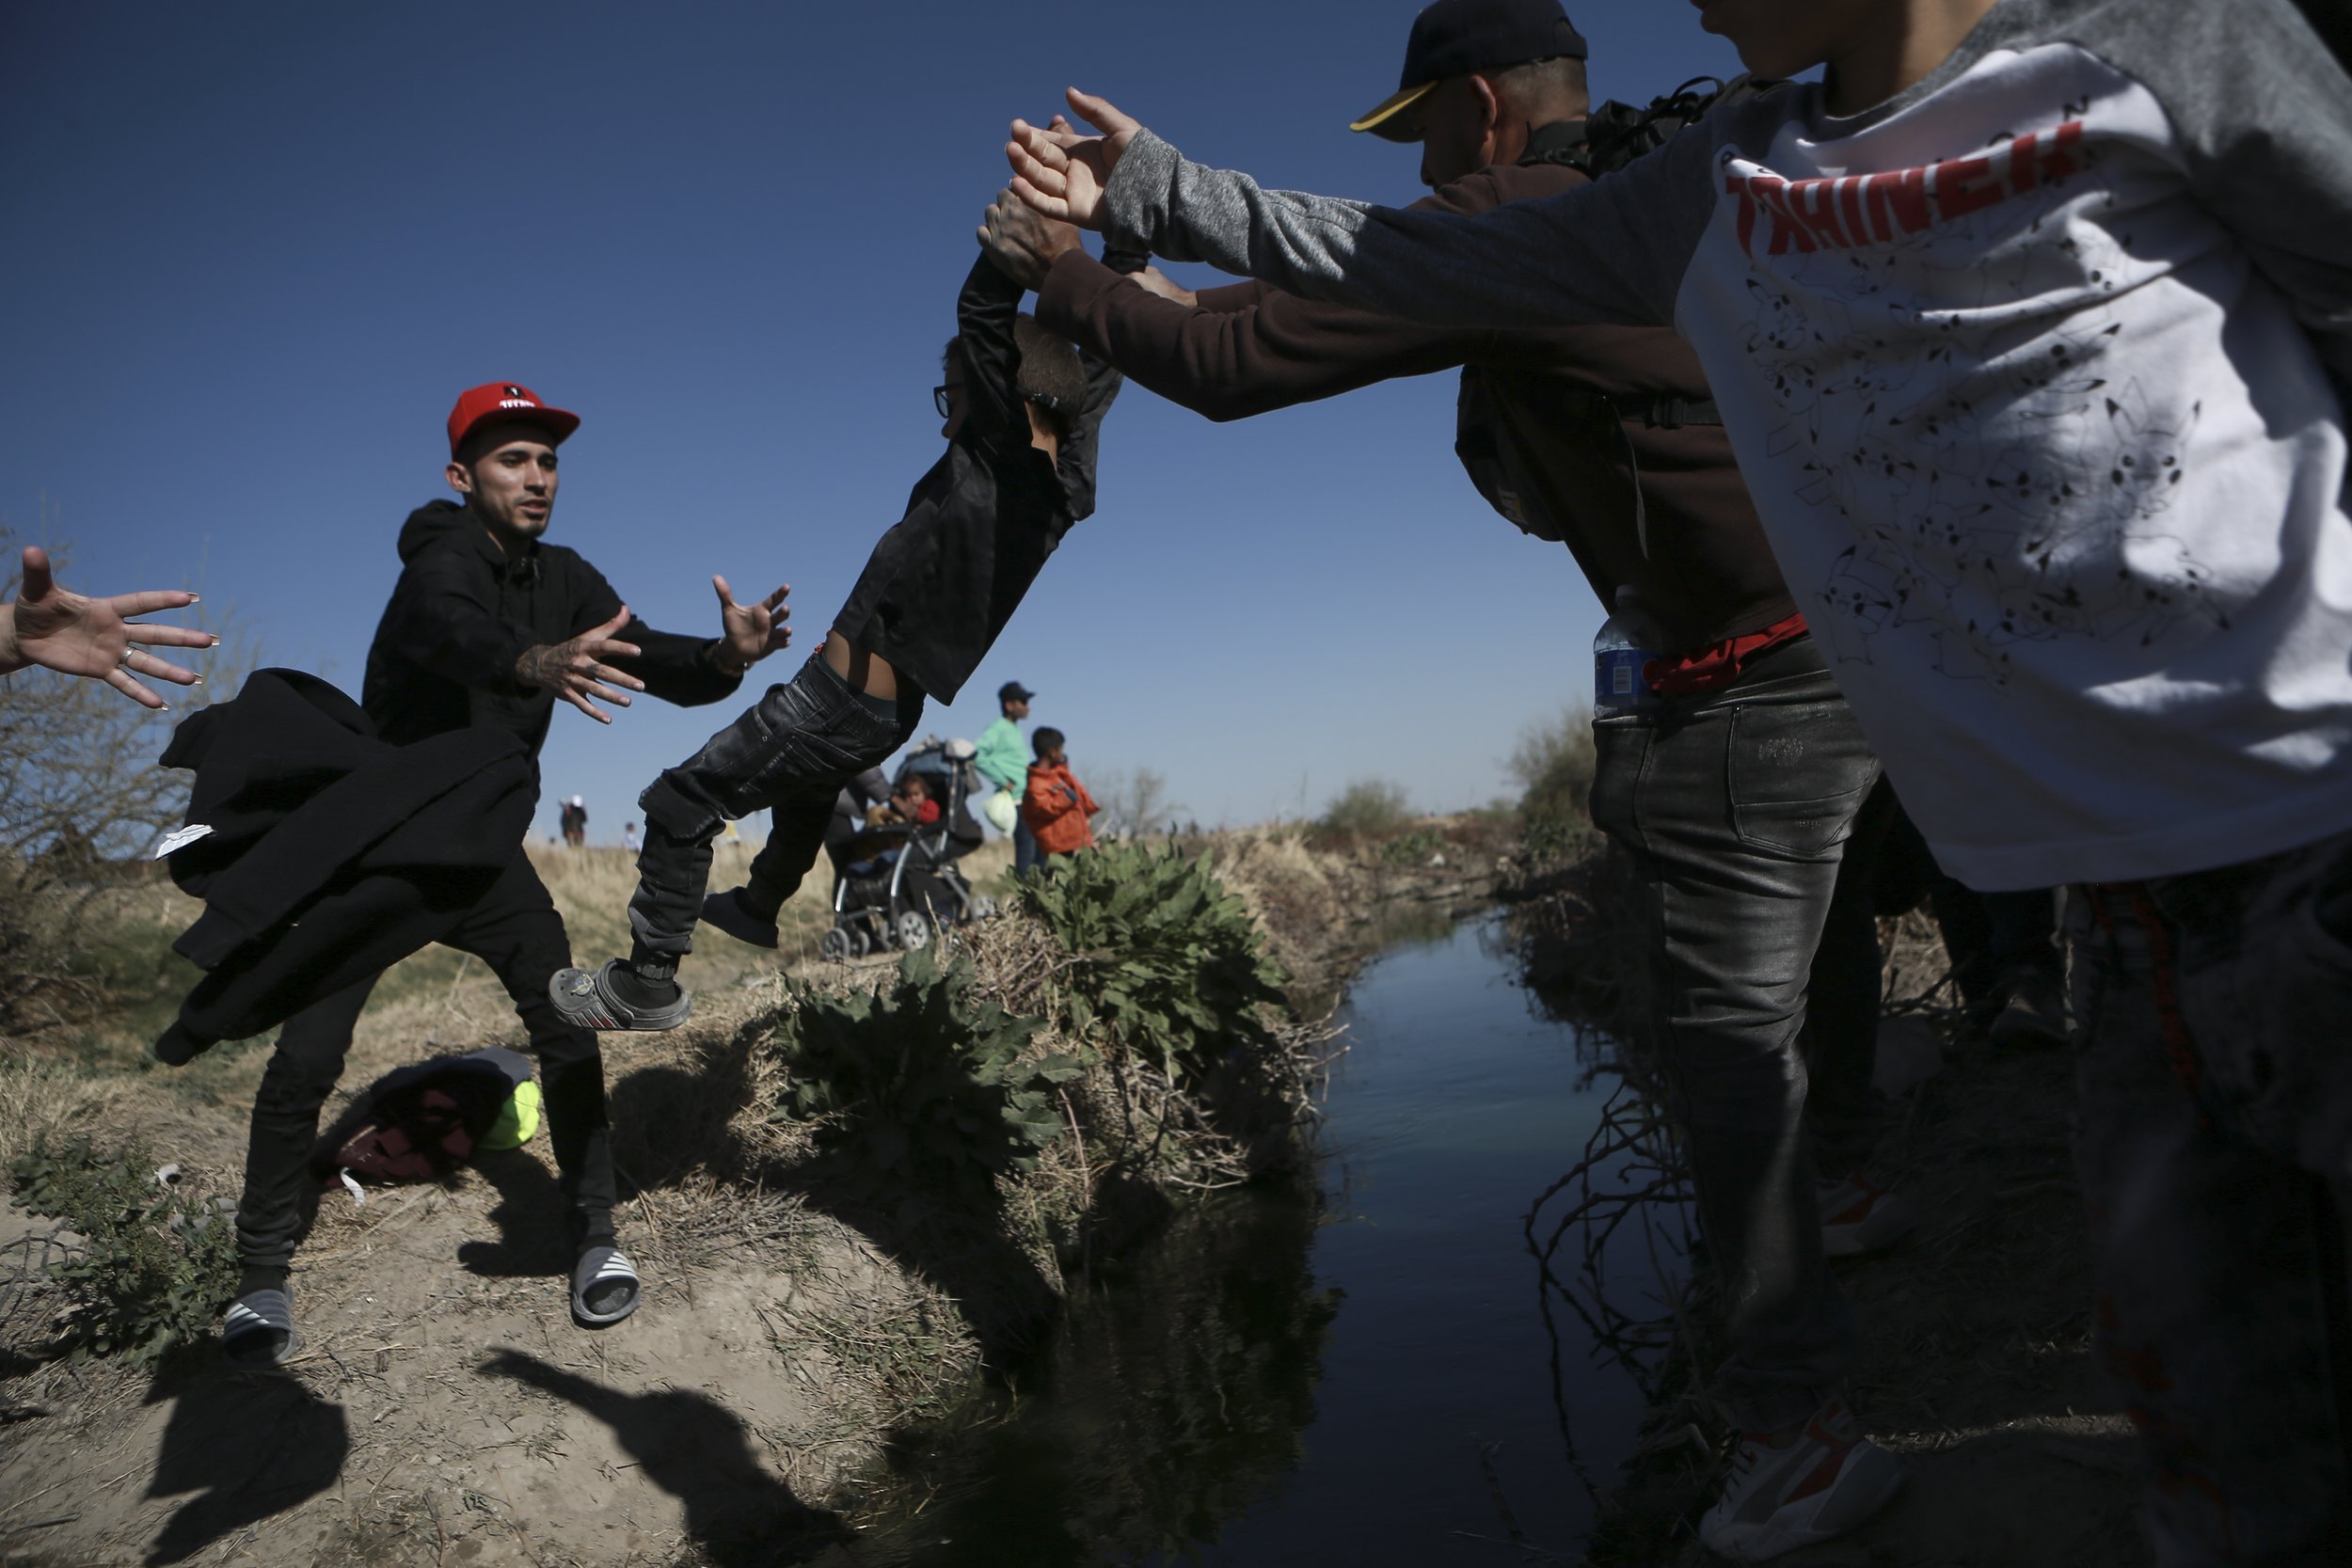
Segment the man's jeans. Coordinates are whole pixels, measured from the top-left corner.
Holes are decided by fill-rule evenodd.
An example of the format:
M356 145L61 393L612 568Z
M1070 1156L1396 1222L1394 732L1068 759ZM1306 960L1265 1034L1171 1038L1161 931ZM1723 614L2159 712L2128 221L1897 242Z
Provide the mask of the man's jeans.
M609 1139L602 1064L596 1034L565 1022L548 996L548 980L572 960L564 927L534 868L518 848L513 863L441 942L481 958L507 990L537 1058L551 1141L570 1214L573 1243L610 1237L617 1185ZM235 1220L239 1255L247 1265L287 1267L300 1229L304 1194L313 1187L308 1165L324 1103L341 1077L356 1022L379 976L371 976L299 1012L284 1025L260 1085L252 1117L245 1189Z
M1725 1296L1731 1353L1718 1373L1717 1401L1742 1431L1772 1432L1804 1422L1838 1387L1855 1354L1852 1317L1827 1276L1814 1187L1817 1169L1858 1164L1869 1148L1868 1095L1880 980L1878 952L1867 887L1835 899L1845 847L1881 770L1809 638L1771 653L1724 691L1664 699L1653 722L1609 720L1595 724L1599 761L1591 801L1594 822L1636 859L1657 984L1652 1030L1677 1099L1707 1242ZM1837 1020L1833 1037L1805 1041L1809 984L1820 988L1822 1022ZM1835 900L1841 923L1825 941ZM1815 979L1817 948L1831 960Z
M638 861L641 881L629 908L637 958L675 958L690 952L708 878L712 842L726 822L765 808L772 812L771 839L750 867L754 893L779 904L792 894L815 862L842 787L898 751L920 721L925 700L910 686L901 686L896 721L877 718L815 654L789 683L775 687L685 763L663 773L639 799L646 816L645 844Z
M2346 1220L2352 1166L2352 834L2258 862L2174 879L2072 890L2067 910L2080 1033L2078 1157L2097 1272L2093 1341L2126 1393L2153 1476L2144 1509L2160 1565L2352 1563L2352 1322L2347 1322Z

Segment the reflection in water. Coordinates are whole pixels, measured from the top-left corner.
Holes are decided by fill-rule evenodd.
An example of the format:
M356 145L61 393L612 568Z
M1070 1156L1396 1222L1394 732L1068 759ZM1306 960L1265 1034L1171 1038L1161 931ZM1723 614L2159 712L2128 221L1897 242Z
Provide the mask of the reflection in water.
M1156 1568L1170 1564L1566 1563L1595 1518L1591 1483L1627 1457L1645 1401L1581 1323L1553 1308L1530 1206L1602 1131L1612 1071L1593 1041L1529 1005L1509 939L1472 926L1390 953L1359 980L1346 1011L1348 1051L1335 1068L1327 1104L1320 1191L1224 1193L1184 1217L1075 1314L1012 1394L991 1394L948 1429L923 1434L898 1456L904 1490L888 1517L825 1560L845 1568ZM1656 1278L1645 1258L1596 1260L1591 1284L1638 1293ZM1608 1162L1595 1180L1617 1185L1634 1174Z
M1337 1292L1317 1287L1308 1264L1317 1209L1312 1196L1295 1192L1232 1195L1181 1218L1096 1300L1078 1308L1050 1352L1021 1379L1017 1395L993 1395L947 1429L929 1433L897 1458L901 1478L922 1510L866 1534L844 1559L864 1565L1071 1565L1180 1560L1275 1489L1300 1458L1300 1435L1313 1418L1318 1360Z

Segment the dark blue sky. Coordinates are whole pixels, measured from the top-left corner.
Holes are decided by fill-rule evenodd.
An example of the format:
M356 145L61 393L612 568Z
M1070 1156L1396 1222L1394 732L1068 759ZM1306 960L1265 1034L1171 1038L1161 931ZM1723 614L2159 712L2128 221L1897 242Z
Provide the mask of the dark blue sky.
M72 543L76 583L97 589L198 584L258 630L270 661L319 669L356 690L369 636L398 569L391 541L409 509L442 493L443 420L456 390L512 378L580 413L550 537L583 550L656 625L715 630L709 573L749 594L788 579L803 640L822 629L940 444L929 395L978 214L1002 182L1005 122L1052 114L1066 82L1104 93L1198 157L1248 168L1270 182L1386 200L1416 196L1417 153L1344 129L1393 87L1412 5L1345 0L1041 7L928 3L893 5L32 5L0 8L0 522ZM1462 808L1508 789L1501 764L1519 730L1585 692L1597 608L1563 549L1523 538L1483 505L1452 459L1454 377L1439 375L1222 428L1134 390L1106 426L1099 514L1073 535L941 733L977 735L1007 677L1039 689L1036 718L1065 729L1080 776L1151 767L1204 822L1312 814L1352 778L1390 777L1427 809ZM608 729L562 712L546 753L548 791L588 796L597 838L615 837L641 786L733 713L643 704ZM1683 6L1583 8L1597 95L1646 99L1689 75L1738 69Z

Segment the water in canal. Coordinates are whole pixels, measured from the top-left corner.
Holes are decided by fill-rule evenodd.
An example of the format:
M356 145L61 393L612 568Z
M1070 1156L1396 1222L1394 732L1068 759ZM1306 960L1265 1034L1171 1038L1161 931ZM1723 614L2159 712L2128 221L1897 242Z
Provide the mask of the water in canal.
M1328 1098L1321 1193L1229 1195L1187 1214L1076 1311L1015 1396L901 1457L918 1500L845 1554L863 1568L1096 1568L1100 1565L1572 1563L1593 1511L1586 1477L1603 1483L1629 1449L1642 1398L1623 1370L1594 1365L1581 1323L1555 1304L1549 1327L1521 1222L1532 1201L1579 1158L1612 1081L1589 1084L1573 1030L1544 1018L1514 982L1512 955L1489 922L1388 952L1354 986ZM1629 1258L1627 1290L1644 1290L1650 1263Z

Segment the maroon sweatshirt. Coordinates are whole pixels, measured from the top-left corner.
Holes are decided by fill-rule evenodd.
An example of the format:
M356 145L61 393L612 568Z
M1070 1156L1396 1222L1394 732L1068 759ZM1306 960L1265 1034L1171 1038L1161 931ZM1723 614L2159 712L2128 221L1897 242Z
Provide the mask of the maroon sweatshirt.
M1593 326L1510 332L1428 327L1365 311L1308 301L1253 282L1202 292L1193 309L1161 298L1076 250L1057 258L1039 296L1038 320L1150 389L1217 421L1235 420L1395 378L1473 365L1490 372L1495 416L1536 459L1543 510L1562 524L1567 546L1605 606L1620 585L1635 587L1673 656L1781 622L1795 612L1720 425L1657 426L1594 399L1563 428L1560 396L1518 392L1553 377L1634 408L1670 399L1697 404L1710 397L1694 354L1670 329ZM1417 205L1469 214L1559 192L1587 178L1559 164L1494 166L1438 191ZM1634 462L1647 515L1636 528Z

